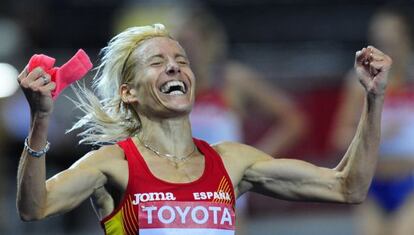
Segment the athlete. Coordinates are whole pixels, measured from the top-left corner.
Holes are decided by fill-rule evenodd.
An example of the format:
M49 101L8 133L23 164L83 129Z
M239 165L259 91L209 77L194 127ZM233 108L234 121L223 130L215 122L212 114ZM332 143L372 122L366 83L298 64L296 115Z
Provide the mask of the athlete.
M359 203L364 200L375 169L380 135L380 120L388 73L392 62L390 58L372 46L364 48L356 53L355 67L366 93L363 111L356 134L343 159L334 169L323 168L298 160L274 158L252 147L234 142L225 142L211 146L204 141L192 138L189 117L194 100L195 78L184 50L177 41L171 38L163 25L157 25L130 28L113 38L104 50L104 55L95 80L95 87L99 95L99 99L91 92L85 89L79 92L79 107L86 113L73 128L84 127L82 142L106 145L85 155L66 170L46 180L45 155L49 146L47 135L49 120L53 107L51 92L55 87L48 74L38 68L29 73L24 69L18 80L28 100L31 110L31 128L23 150L18 170L18 183L17 204L20 217L25 221L38 220L71 210L90 197L106 234L234 234L234 200L245 192L252 191L282 199L293 200L347 203Z

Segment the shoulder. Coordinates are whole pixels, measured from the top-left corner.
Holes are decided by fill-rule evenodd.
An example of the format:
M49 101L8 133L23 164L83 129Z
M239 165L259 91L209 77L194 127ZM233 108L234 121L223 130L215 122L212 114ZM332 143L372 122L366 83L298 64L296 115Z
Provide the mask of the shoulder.
M239 143L233 142L223 142L211 146L215 149L219 155L220 155L226 170L230 178L235 189L236 194L239 195L248 190L248 186L241 184L247 173L251 167L260 162L272 159L270 156L251 146Z
M248 150L254 148L248 145L236 142L228 141L224 141L222 142L217 143L210 145L219 153L228 153L228 151L233 152L231 151L244 150Z
M272 157L265 153L251 146L244 144L233 142L226 141L212 145L212 146L227 164L237 164L237 165L241 164L245 167L248 167L256 162L271 159Z
M111 145L103 146L96 150L91 151L86 154L72 165L71 168L76 168L91 167L96 168L102 166L111 164L115 161L121 161L125 159L123 150L118 145L114 144L115 145Z

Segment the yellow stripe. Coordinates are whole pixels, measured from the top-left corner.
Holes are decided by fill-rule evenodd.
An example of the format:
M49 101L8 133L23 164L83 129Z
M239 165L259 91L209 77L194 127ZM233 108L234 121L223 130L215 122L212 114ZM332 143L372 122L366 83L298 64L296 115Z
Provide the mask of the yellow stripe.
M120 211L113 216L113 217L104 223L105 231L107 235L126 235L123 225L122 210L120 210Z

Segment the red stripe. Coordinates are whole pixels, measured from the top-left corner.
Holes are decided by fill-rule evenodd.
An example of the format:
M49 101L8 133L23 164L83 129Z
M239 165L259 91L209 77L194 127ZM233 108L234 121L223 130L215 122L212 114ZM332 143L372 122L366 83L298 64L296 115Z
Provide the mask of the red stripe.
M129 218L129 214L127 209L128 203L123 207L123 213L124 217L123 215L124 226L126 230L128 235L130 235L134 234L133 228L131 227L131 223Z

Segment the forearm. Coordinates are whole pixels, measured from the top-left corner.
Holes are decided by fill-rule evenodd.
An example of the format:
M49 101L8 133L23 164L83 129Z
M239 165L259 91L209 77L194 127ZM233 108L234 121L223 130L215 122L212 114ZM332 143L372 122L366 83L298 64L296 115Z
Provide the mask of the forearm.
M340 173L342 180L342 190L346 198L351 201L359 201L363 199L367 192L376 168L378 154L378 150L380 142L380 128L381 114L384 96L368 94L365 99L364 107L356 133L343 159L336 168Z
M17 205L20 216L24 220L30 220L42 218L46 200L46 185L45 187L46 176L45 155L39 158L30 156L24 147L21 157L18 168L17 183ZM32 115L31 127L30 128L28 143L31 148L36 151L43 149L47 142L47 134L49 122L49 115Z

